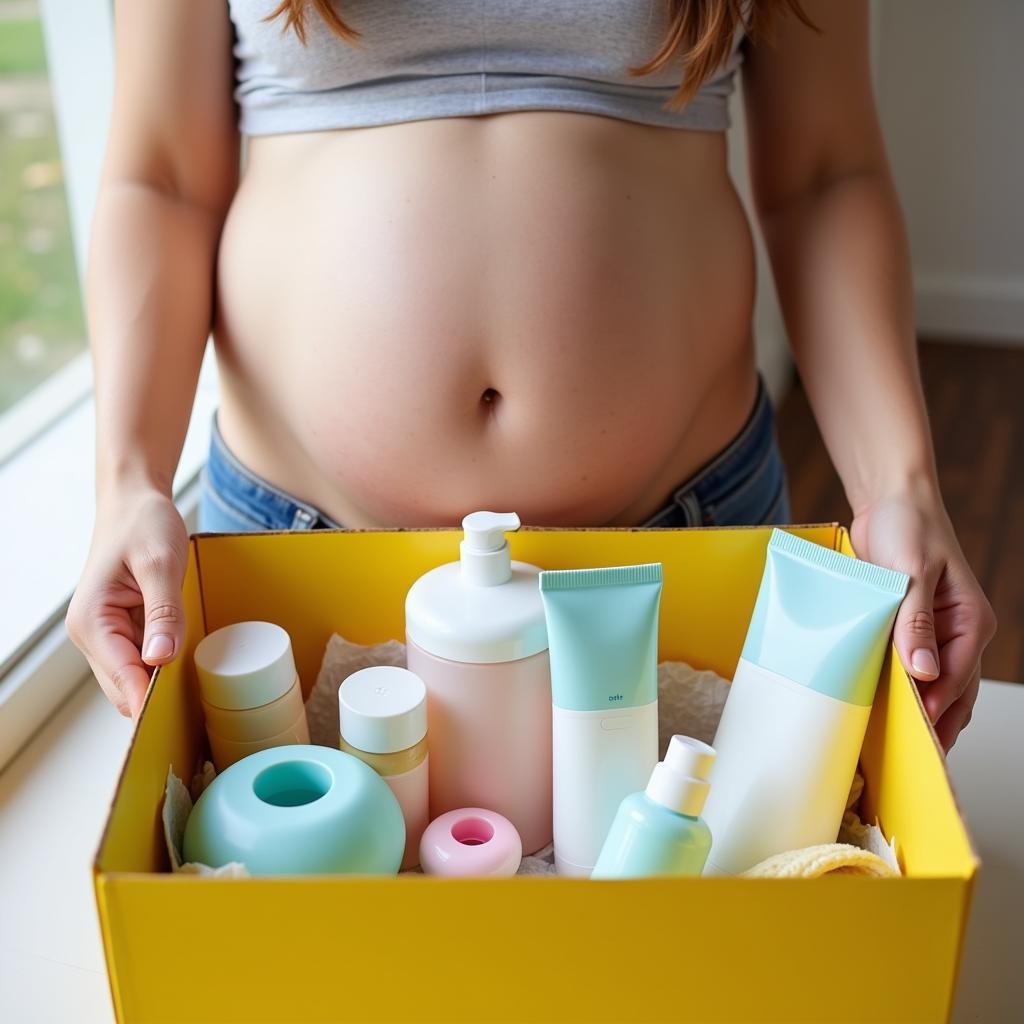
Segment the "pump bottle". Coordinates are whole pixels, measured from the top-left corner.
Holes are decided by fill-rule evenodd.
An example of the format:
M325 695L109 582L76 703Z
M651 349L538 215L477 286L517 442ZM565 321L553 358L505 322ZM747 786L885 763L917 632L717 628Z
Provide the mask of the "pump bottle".
M520 528L518 515L478 511L464 517L460 560L432 569L413 584L406 599L407 664L426 684L430 727L430 817L464 807L482 807L508 817L520 834L524 853L534 853L552 840L552 773L551 696L547 634L536 566L512 560L505 533Z

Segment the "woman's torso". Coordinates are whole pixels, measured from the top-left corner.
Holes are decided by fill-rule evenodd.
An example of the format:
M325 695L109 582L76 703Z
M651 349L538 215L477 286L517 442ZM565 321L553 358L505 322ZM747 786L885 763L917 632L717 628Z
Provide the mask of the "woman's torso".
M725 137L721 132L673 130L584 113L527 111L415 121L378 127L259 136L249 140L246 171L224 228L218 263L216 336L222 383L221 427L230 449L256 472L349 526L453 524L474 507L515 508L526 522L553 524L630 523L656 511L676 485L728 443L746 420L756 389L750 328L754 281L751 233L726 169Z

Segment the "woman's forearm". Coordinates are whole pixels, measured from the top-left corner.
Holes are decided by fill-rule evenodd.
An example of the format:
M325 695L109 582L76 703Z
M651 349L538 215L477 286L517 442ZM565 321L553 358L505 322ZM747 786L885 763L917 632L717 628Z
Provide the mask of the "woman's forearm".
M762 218L783 311L800 373L827 446L855 513L883 495L909 490L937 491L934 457L917 364L908 251L897 200L886 170L877 168L849 173L787 203L785 207Z
M751 47L744 74L753 188L794 353L817 420L852 507L851 540L860 557L909 573L912 582L894 623L894 641L904 667L922 684L924 705L947 749L968 719L978 691L981 653L994 631L994 616L958 544L941 498L917 362L908 248L872 95L867 2L801 1L815 31L794 17L781 18L770 42Z
M114 180L101 186L93 228L87 280L87 303L90 339L95 364L97 427L97 492L99 500L125 486L151 486L169 495L189 420L199 371L212 320L215 254L223 218L212 210L145 183Z

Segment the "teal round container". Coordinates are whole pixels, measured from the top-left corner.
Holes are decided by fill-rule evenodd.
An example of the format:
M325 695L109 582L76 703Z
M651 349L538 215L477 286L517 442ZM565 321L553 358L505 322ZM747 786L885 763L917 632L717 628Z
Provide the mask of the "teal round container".
M387 783L362 761L337 749L311 745L290 745L261 750L233 764L215 778L197 802L186 824L183 846L184 860L214 867L240 861L253 876L345 873L374 875L398 873L405 846L405 824L399 804Z

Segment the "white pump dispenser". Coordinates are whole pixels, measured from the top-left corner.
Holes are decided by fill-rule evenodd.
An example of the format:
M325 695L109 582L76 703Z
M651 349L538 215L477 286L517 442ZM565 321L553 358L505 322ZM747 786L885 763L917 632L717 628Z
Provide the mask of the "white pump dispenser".
M460 545L460 556L462 579L469 584L479 586L494 586L508 582L512 577L511 550L504 533L517 531L522 523L516 513L497 513L486 511L479 511L467 515L462 522L464 537Z
M411 586L406 599L407 665L427 686L430 729L430 817L466 807L483 807L508 817L520 833L525 854L535 852L552 840L551 699L547 631L536 566L513 560L506 534L521 527L517 514L476 511L464 517L460 558L427 572Z
M507 663L548 650L546 623L538 587L539 568L512 559L505 532L518 530L521 522L516 514L481 511L467 515L463 521L464 535L459 548L460 559L440 566L423 575L410 589L406 601L406 630L409 641L433 656L453 662L479 664Z

